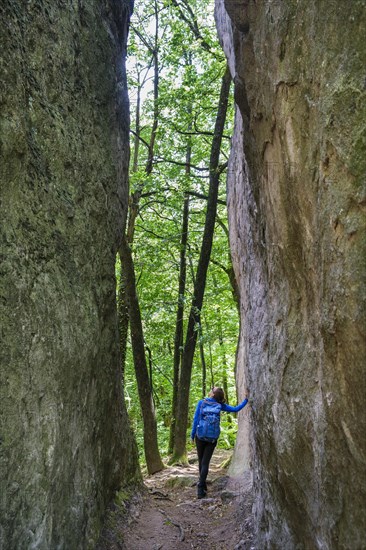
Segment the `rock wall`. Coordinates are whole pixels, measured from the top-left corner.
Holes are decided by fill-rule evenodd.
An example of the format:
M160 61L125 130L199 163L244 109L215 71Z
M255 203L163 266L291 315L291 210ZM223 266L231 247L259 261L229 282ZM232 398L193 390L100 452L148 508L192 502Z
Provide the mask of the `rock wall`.
M115 296L115 257L126 214L128 193L127 182L129 117L124 65L125 45L131 6L128 0L32 1L6 0L1 3L0 87L1 273L0 285L1 309L0 481L0 549L93 548L106 504L120 485L138 475L135 446L131 436L121 390Z
M366 182L365 127L366 5L364 0L341 1L287 0L280 1L218 0L216 14L219 35L228 58L235 83L236 119L228 179L228 202L232 255L241 294L241 329L237 371L250 388L252 398L250 446L254 478L257 549L365 549L366 517L366 478L365 287L366 247L365 234ZM236 462L244 460L239 451Z

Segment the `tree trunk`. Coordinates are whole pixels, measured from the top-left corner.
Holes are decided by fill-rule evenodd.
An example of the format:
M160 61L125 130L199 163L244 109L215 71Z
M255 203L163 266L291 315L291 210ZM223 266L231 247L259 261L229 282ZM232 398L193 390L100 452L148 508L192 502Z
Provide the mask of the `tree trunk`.
M188 417L189 395L192 366L197 337L197 327L200 323L200 313L202 306L208 266L211 252L217 207L218 189L220 174L219 161L221 142L225 123L231 79L229 68L227 67L222 80L218 110L211 150L210 161L210 180L205 224L200 256L194 288L194 295L192 301L186 336L180 376L173 457L174 461L184 461L186 454L186 436Z
M128 329L129 321L126 291L126 281L121 256L120 257L120 279L117 298L117 305L119 329L119 338L121 354L121 360L122 380L124 384L124 381L127 348ZM137 90L137 99L135 117L135 132L134 147L133 166L132 171L137 173L138 167L139 142L140 126L141 89L140 78L140 73L137 72L138 83ZM131 205L131 197L129 200Z
M159 121L159 13L156 0L154 4L155 18L155 35L154 46L148 49L152 56L154 69L153 84L153 105L154 117L148 145L148 156L145 167L145 173L148 177L152 172L156 137ZM127 228L127 241L131 244L134 238L135 227L136 219L139 213L140 201L143 189L143 182L138 187L135 192L131 194L129 202L129 214ZM141 105L140 88L138 92L136 112L136 122L135 145L133 171L138 171L138 158L140 131L140 103Z
M235 273L233 268L230 248L229 233L227 226L223 222L222 220L218 219L217 221L218 223L224 231L227 237L228 243L228 263L227 267L218 262L214 260L211 260L214 264L219 266L220 268L224 270L228 277L230 282L232 295L238 311L239 316L240 318L240 293L238 284L236 280Z
M172 453L174 446L174 439L176 419L176 413L180 367L182 355L183 339L183 325L184 303L184 299L186 283L186 254L188 234L189 200L189 195L185 194L183 209L182 231L180 247L180 264L179 283L177 307L176 324L174 344L173 387L172 410L172 417L170 430L169 449L169 454Z
M150 347L145 344L145 351L147 352L148 356L148 371L149 375L150 389L152 393L152 396L154 396L153 377L153 370L152 353Z
M120 347L126 354L128 327L128 321L130 322L131 338L135 373L137 382L141 410L143 418L144 434L144 449L148 472L153 473L162 469L163 465L158 448L157 431L153 394L152 367L151 356L149 361L150 377L147 368L140 308L137 293L134 266L130 245L134 240L135 224L139 211L139 205L143 187L142 183L129 197L129 213L127 227L120 251L121 265L121 285L124 280L125 292L121 291L119 295L119 315L121 319L122 330L120 330ZM155 46L151 51L154 62L154 117L149 146L149 153L145 168L146 176L151 174L158 119L159 70L158 63L158 19L157 4L155 1ZM141 91L144 81L138 89L135 124L135 136L133 166L132 172L138 171L138 162L140 138L140 119ZM127 319L123 317L127 303L128 313ZM122 324L126 322L126 327Z
M119 337L121 360L121 369L122 383L124 387L125 373L126 357L127 347L127 343L129 320L127 301L126 292L126 283L124 270L122 268L122 260L120 256L121 265L120 266L120 279L117 298L118 325L119 329Z
M176 319L176 325L174 341L173 387L172 406L172 416L170 428L168 453L172 454L174 446L178 393L178 389L181 363L182 359L183 341L184 305L186 282L186 257L188 237L189 207L190 196L186 192L184 196L182 223L182 230L180 248L180 267L178 289L177 314ZM186 176L190 176L190 167L192 150L191 139L189 136L186 152L186 161L185 172ZM187 131L191 131L193 122L189 121ZM191 56L188 54L187 64L191 66ZM188 112L190 115L193 107L189 105Z
M202 339L202 329L200 329L200 337L199 341L200 357L201 361L202 377L202 397L204 398L206 395L206 384L207 372L205 358L204 353L204 349Z
M220 305L217 310L219 329L219 341L222 359L222 383L226 398L226 402L229 402L228 386L227 371L227 360L224 345L222 326L221 310Z
M226 403L229 403L228 383L227 372L227 360L225 351L223 334L221 309L218 304L217 311L218 320L219 336L219 343L221 352L222 360L222 385L225 395L226 399ZM230 413L227 413L227 419L228 423L232 423L232 418ZM217 289L217 282L215 277L213 277L214 284L214 288Z
M212 352L211 338L210 340L210 336L207 341L208 341L209 355L209 363L210 379L210 383L211 389L215 384L213 369ZM207 319L205 319L206 332L209 336L210 332L209 327L207 321ZM201 334L202 332L202 325L201 327ZM206 376L207 374L207 368L206 370Z
M146 360L142 324L138 298L136 291L136 284L133 260L131 250L127 242L126 238L124 238L120 250L120 256L125 276L126 284L126 291L130 324L132 347L134 362L135 372L137 383L144 428L144 449L148 472L152 474L164 468L160 455L157 442L157 428L154 405Z

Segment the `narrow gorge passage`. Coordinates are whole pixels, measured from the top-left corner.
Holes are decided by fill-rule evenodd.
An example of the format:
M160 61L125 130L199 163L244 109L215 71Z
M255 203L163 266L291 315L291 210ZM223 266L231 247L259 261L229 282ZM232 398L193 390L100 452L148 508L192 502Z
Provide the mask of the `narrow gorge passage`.
M252 474L249 470L242 476L229 476L227 469L222 467L231 456L231 451L218 450L213 456L211 472L209 476L207 498L200 500L196 498L196 486L198 473L197 458L193 453L189 455L190 466L170 467L158 474L145 478L146 491L125 503L121 500L110 512L96 550L171 550L200 549L209 547L213 550L250 550L253 546L253 524L252 507L253 503L252 482Z
M216 0L216 4L189 0L151 0L135 27L144 46L143 67L136 62L134 75L126 76L127 41L134 6L131 0L2 0L0 4L0 259L0 550L153 550L217 548L231 550L365 550L366 546L366 237L366 0ZM231 404L250 389L250 406L240 421L230 471L219 466L227 455L217 448L209 478L208 499L196 500L197 463L190 452L188 465L170 467L144 480L141 471L144 438L132 361L121 344L116 293L124 266L115 264L126 230L130 205L139 207L133 243L145 341L141 338L145 372L141 395L147 404L159 469L174 447L169 431L179 417L173 419L173 354L182 355L187 316L174 337L175 308L191 302L201 246L210 178L217 183L215 237L202 313L192 300L197 351L185 379L183 411L191 416L195 400L217 382L228 387ZM219 89L228 64L234 94L219 139L214 130L220 105ZM146 103L154 122L130 114L142 97L128 98L128 87L138 90L144 78L154 82ZM221 436L227 448L235 442L234 426L225 420ZM164 73L157 64L162 53L176 64ZM180 427L180 458L185 459L185 415ZM129 42L130 61L140 47ZM157 27L145 23L152 13ZM144 68L155 71L153 80Z

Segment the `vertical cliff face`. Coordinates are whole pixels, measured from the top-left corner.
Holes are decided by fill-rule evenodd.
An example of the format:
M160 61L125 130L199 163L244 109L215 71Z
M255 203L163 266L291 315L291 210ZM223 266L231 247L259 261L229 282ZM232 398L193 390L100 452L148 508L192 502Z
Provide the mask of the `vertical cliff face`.
M255 511L258 548L362 548L365 543L366 456L365 379L365 193L365 109L366 13L364 0L341 2L225 0L218 0L216 11L219 34L229 60L235 83L236 125L228 179L228 196L232 253L241 295L241 331L237 368L250 387L253 400L250 441L256 497Z
M136 455L121 394L115 299L115 256L127 209L128 125L129 121L124 66L125 45L130 9L129 1L50 2L46 0L30 2L7 0L1 4L1 37L0 58L2 78L0 85L1 193L1 337L0 458L1 480L0 515L1 519L0 544L1 548L81 548L92 547L106 503L120 484L136 475Z

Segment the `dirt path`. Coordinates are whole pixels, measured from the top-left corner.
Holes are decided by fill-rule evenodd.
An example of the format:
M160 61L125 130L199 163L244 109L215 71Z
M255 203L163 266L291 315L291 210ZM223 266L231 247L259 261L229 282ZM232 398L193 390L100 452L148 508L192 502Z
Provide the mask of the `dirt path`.
M205 499L197 500L196 496L197 466L196 457L192 454L189 467L168 467L162 472L146 478L145 483L147 490L143 496L137 497L130 504L128 512L123 517L116 515L103 534L103 541L98 545L97 550L180 550L208 548L212 550L255 550L252 544L252 520L251 516L252 502L251 486L252 482L250 472L239 478L228 477L225 470L220 467L221 463L231 455L226 451L216 450L212 459L208 481L208 493Z

